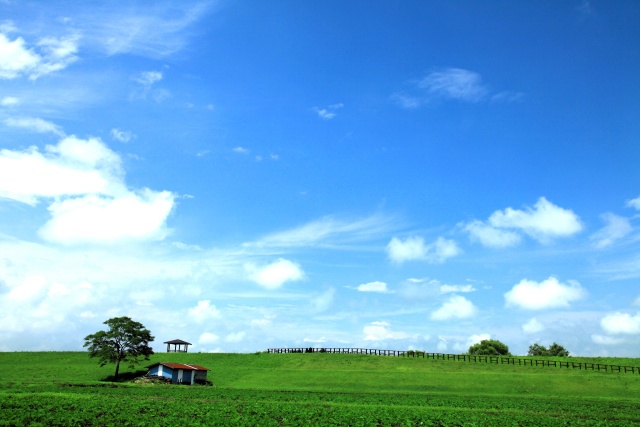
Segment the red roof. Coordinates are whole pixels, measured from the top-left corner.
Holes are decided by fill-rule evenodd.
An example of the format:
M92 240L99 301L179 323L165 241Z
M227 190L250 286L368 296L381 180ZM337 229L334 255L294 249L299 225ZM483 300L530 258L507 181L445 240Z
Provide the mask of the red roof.
M159 362L148 366L148 368L153 367L151 366L161 365L169 367L173 369L193 370L200 371L208 371L209 369L198 365L190 364L186 364L166 362Z

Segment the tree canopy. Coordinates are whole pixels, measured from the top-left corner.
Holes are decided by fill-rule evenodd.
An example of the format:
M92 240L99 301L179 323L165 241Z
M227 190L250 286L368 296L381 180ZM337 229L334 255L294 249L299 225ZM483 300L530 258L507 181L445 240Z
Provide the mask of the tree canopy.
M120 362L128 362L131 369L143 358L149 361L149 356L153 354L153 351L149 344L154 338L149 331L141 323L134 321L128 317L124 316L110 319L104 322L109 328L107 331L99 331L85 337L84 347L88 347L89 355L92 358L97 357L100 361L100 366L104 366L109 363L116 363L114 379L117 380L119 371Z
M468 351L468 354L473 355L487 355L494 356L501 355L506 356L510 355L509 350L507 345L497 340L488 339L490 340L484 340L471 346Z
M545 356L568 357L571 353L562 346L554 342L548 348L537 343L530 346L528 352L527 356Z

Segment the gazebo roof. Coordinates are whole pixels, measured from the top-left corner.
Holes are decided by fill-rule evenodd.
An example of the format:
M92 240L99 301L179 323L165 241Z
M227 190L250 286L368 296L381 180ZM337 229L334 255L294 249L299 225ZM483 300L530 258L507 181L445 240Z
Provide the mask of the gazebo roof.
M193 345L190 343L179 339L175 339L170 341L164 342L164 344L180 344Z

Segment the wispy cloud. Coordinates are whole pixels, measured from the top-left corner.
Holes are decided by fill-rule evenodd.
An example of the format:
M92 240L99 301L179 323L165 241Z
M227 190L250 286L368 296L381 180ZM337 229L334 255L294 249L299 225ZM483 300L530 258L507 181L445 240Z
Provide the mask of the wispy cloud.
M125 131L115 128L110 131L112 138L120 142L127 143L131 141L135 136L137 136L130 131Z
M457 68L448 68L443 70L431 72L420 81L417 86L427 91L429 95L448 99L452 99L467 102L476 102L482 99L489 91L485 86L479 74L468 70Z
M611 213L606 213L600 216L606 224L603 228L590 236L590 239L597 248L604 248L609 246L631 233L633 229L628 219Z
M331 246L369 240L381 237L394 230L398 227L398 221L393 217L382 215L375 215L354 220L341 219L333 216L328 216L292 229L268 235L254 242L246 243L245 246L252 247L279 247L283 248L290 247L321 246L326 245Z
M126 8L113 8L106 5L102 8L87 10L75 18L79 21L73 23L83 30L89 43L103 50L107 55L130 54L154 58L159 58L171 55L183 49L187 44L192 34L189 28L211 10L213 1L184 1L159 3L150 8L143 5L132 5Z
M40 118L26 117L13 117L5 120L5 124L8 126L26 129L38 133L51 133L60 137L64 137L64 131L61 127L53 123Z
M311 109L316 112L321 119L328 120L334 118L337 114L338 110L344 107L344 104L340 103L336 103L324 108L314 107Z
M460 68L444 68L435 70L418 80L411 83L407 90L394 93L391 98L400 107L406 109L415 109L423 106L445 101L456 101L466 103L476 103L484 101L508 103L522 100L524 96L522 92L506 91L495 92L483 82L482 76L476 72Z

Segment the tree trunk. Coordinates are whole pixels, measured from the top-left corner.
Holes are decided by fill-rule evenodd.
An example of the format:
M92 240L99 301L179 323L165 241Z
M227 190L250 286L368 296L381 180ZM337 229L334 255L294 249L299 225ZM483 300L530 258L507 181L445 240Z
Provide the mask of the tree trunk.
M119 358L116 362L116 368L114 377L114 381L118 381L118 377L119 369L120 360Z

